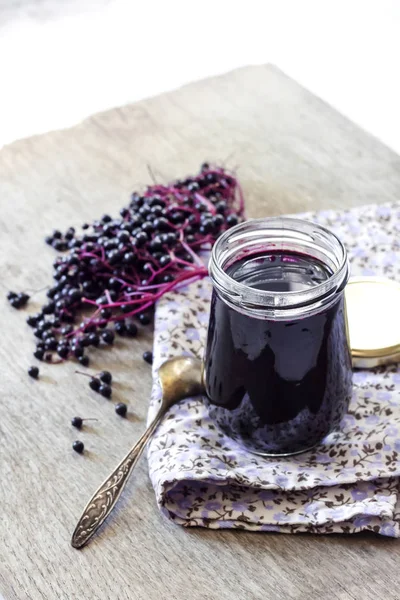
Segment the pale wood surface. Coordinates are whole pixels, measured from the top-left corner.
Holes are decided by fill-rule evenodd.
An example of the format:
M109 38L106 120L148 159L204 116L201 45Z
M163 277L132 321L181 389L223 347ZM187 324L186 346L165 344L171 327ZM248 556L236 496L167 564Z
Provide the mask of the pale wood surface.
M38 307L33 300L26 311L16 312L3 299L1 312L0 385L1 395L0 592L6 600L42 599L237 600L256 598L325 600L400 599L400 542L371 536L327 536L262 534L182 529L166 521L158 512L143 459L112 519L85 551L75 551L68 545L75 522L90 494L143 430L151 382L149 367L141 359L141 352L151 346L151 334L143 335L139 342L120 341L114 350L95 353L92 368L109 368L115 376L114 400L127 400L134 413L128 421L117 417L110 402L90 391L85 379L74 374L75 365L41 366L41 381L32 381L25 373L32 359L33 340L24 317ZM149 181L147 165L163 180L195 171L204 159L238 165L250 217L323 208L346 208L364 203L389 201L400 198L400 158L274 68L256 66L188 86L168 94L92 117L78 127L18 142L0 152L0 281L5 290L39 288L48 283L54 252L43 244L43 237L55 227L75 226L107 211L116 214L133 189ZM78 433L68 424L73 415L97 417L100 421ZM78 437L84 441L88 451L83 457L71 452L71 442Z

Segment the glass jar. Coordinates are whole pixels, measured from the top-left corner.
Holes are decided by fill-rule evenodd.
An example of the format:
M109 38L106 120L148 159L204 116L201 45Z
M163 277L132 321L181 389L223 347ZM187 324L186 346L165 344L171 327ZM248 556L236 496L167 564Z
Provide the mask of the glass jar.
M346 251L340 240L328 229L311 222L286 217L253 220L242 223L226 231L214 244L209 267L213 288L208 336L204 362L204 376L210 414L222 430L250 451L265 455L289 455L305 451L323 440L326 435L338 426L348 407L352 389L352 374L343 291L350 275Z

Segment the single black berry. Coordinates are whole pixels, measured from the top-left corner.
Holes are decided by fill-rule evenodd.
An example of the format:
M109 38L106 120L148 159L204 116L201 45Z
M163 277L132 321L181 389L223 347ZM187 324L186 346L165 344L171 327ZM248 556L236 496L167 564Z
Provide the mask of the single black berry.
M69 350L68 346L59 344L57 347L57 351L58 355L62 358L67 358L68 354L69 354Z
M14 296L16 297L12 297L9 301L11 306L16 309L20 309L22 306L20 299L19 300L18 296Z
M97 346L99 345L100 341L100 340L99 336L95 333L91 333L90 335L89 333L89 341L90 345Z
M27 324L31 327L36 327L36 326L38 322L38 316L36 315L29 315L26 320Z
M71 421L72 426L77 427L75 428L79 429L82 427L83 421L81 417L73 417Z
M75 452L79 453L83 453L84 449L84 445L82 441L78 440L77 440L73 442L72 447Z
M153 253L162 250L163 246L163 244L161 240L157 235L150 243L149 246L149 251Z
M48 350L56 350L58 345L57 342L57 340L53 337L49 337L51 338L47 338L45 342L45 349Z
M101 337L104 342L105 343L109 345L113 344L115 336L113 331L107 329L102 332L101 333Z
M112 389L110 385L104 383L100 385L99 390L98 390L101 395L107 398L110 398L112 394Z
M20 302L20 305L21 307L26 305L30 298L30 297L28 294L24 293L19 293L18 296L17 296Z
M83 347L79 346L75 346L73 349L74 356L79 359L80 358L82 358L84 354L84 350Z
M223 218L222 214L216 214L212 219L214 226L218 228L219 227L223 224L224 220L224 216Z
M152 364L153 362L153 353L150 351L146 351L143 353L143 357L144 361L148 363L148 364Z
M124 321L117 321L115 324L114 329L115 327L115 331L118 335L123 336L126 334L126 326Z
M148 233L152 233L154 230L154 226L150 221L146 221L141 227L142 231L146 232L148 235ZM152 215L151 215L146 218L151 219L152 217Z
M84 355L80 357L79 356L78 360L81 365L86 367L89 366L89 361L90 363L89 357L86 355Z
M65 238L69 240L71 240L74 236L75 232L75 228L73 227L69 227L65 235Z
M52 300L52 302L49 302L47 305L43 306L42 310L43 314L49 315L50 314L54 313L55 308L55 304Z
M216 204L216 211L221 214L224 214L226 210L227 206L225 201L223 199Z
M68 295L70 302L70 303L74 303L80 301L82 297L82 293L77 289L71 289L70 291L69 289Z
M101 371L99 375L99 379L104 383L109 384L111 384L112 380L112 374L108 371Z
M77 429L81 429L82 426L84 421L97 421L97 419L95 418L87 418L83 419L80 417L73 417L71 421L72 426L76 427Z
M127 313L131 312L132 308L133 307L129 304L123 304L120 306L121 312L126 313Z
M62 252L66 250L67 249L67 245L66 243L59 240L55 240L53 243L53 248L58 251Z
M100 380L97 378L93 377L89 382L89 387L93 390L97 392L98 392L101 384Z
M125 417L127 413L127 406L126 404L121 402L121 403L116 404L115 408L115 412L119 415L123 417Z
M131 337L136 337L138 330L137 326L133 323L130 323L126 324L126 334Z
M88 347L90 344L89 335L84 335L80 338L80 342L82 346L83 347Z
M45 329L41 327L42 321L39 321L33 331L33 333L40 341L44 333ZM42 343L37 340L35 340L38 343ZM40 320L41 316L41 314L39 317Z
M110 290L116 290L120 289L121 285L121 284L118 280L118 279L112 277L112 278L109 279L108 286Z
M37 366L31 366L30 368L29 366L28 372L29 376L35 379L37 379L39 375L39 370Z
M43 360L44 355L44 351L41 349L36 349L34 353L34 357L38 359L39 360Z
M136 247L140 248L147 242L148 238L147 234L143 231L141 231L136 235L134 240L133 242Z
M234 214L230 214L226 219L226 223L230 228L238 223L238 217Z
M123 261L124 263L128 265L131 265L135 263L136 262L136 258L133 252L127 252L124 254Z
M160 259L159 262L161 267L165 266L171 262L171 260L170 256L166 254L167 255L163 255Z
M138 316L138 318L140 322L142 325L146 325L150 324L151 320L148 314L144 313L140 313Z
M127 231L123 230L118 234L118 240L124 244L125 244L129 241L130 237L129 233Z

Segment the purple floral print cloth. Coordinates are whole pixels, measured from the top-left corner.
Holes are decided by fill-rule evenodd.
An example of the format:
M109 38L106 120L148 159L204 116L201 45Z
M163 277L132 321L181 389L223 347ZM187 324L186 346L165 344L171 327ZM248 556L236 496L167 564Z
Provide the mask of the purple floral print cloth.
M260 531L330 533L350 533L370 530L383 535L400 537L400 366L392 365L367 371L356 370L353 377L354 391L348 414L343 419L341 430L329 435L321 445L308 452L290 458L264 458L251 454L221 432L211 420L201 398L187 399L172 407L150 443L148 456L150 474L160 511L170 519L183 526L203 526L211 528L234 528ZM349 253L353 275L378 275L400 280L400 203L356 208L342 212L329 211L302 215L330 228L344 241ZM192 354L202 358L206 335L211 285L209 279L189 285L164 297L158 304L156 311L153 370L154 383L149 419L155 414L161 396L156 374L161 363L173 355Z

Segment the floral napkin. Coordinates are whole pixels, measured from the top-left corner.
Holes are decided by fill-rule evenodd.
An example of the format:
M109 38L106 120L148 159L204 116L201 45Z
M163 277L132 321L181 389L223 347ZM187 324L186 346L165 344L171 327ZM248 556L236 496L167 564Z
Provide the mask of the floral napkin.
M343 420L341 430L329 435L319 447L307 452L290 458L263 458L250 453L221 432L211 420L201 398L183 400L171 409L156 433L149 447L149 470L160 510L170 519L183 526L203 526L211 528L233 528L260 531L331 533L350 533L368 530L387 536L400 537L400 365L354 371L354 392L348 413ZM355 208L344 212L326 211L302 216L329 227L344 241L349 253L353 275L378 275L400 280L400 203ZM165 297L157 304L154 346L154 385L149 417L154 416L160 397L160 390L156 376L159 365L173 355L192 354L202 357L206 335L211 287L209 279L193 283Z

